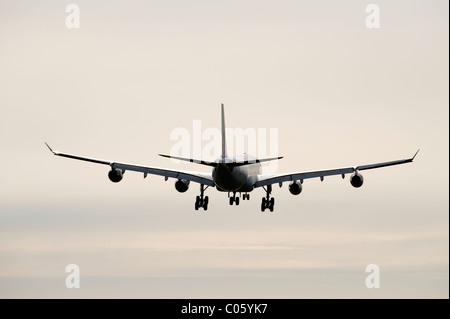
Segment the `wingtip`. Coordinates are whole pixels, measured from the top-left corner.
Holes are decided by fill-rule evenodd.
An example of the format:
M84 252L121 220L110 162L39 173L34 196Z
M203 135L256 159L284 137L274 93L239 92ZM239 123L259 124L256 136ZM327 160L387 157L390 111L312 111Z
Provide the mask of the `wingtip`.
M45 144L52 153L54 153L54 152L50 146L45 142L44 141Z
M420 150L419 148L417 151L411 159L413 161L419 152Z

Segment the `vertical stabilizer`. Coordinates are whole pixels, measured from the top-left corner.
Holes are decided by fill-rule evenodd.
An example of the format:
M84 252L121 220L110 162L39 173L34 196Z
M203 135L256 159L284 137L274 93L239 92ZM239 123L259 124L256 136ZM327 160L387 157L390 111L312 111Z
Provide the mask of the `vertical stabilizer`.
M225 126L225 119L224 110L224 106L225 105L221 104L221 128L222 146L222 153L221 157L224 158L226 157L226 149Z

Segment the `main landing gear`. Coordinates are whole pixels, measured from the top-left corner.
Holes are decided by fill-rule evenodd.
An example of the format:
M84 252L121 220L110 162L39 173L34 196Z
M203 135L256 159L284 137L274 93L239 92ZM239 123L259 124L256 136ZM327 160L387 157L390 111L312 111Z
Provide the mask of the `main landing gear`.
M267 185L267 189L263 187L266 192L266 197L263 197L262 199L261 208L261 212L263 212L266 210L264 209L269 209L271 213L272 211L273 213L275 200L272 196L272 199L270 196L272 189L272 185Z
M196 196L195 206L195 210L197 210L201 207L202 208L206 211L208 207L209 199L209 197L208 196L204 196L204 192L209 186L206 187L206 189L202 183L200 186L200 196Z

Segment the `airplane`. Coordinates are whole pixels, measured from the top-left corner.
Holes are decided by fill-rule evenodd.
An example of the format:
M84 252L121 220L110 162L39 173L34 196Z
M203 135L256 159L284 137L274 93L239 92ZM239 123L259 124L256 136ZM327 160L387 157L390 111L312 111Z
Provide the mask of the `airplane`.
M108 176L112 182L117 183L121 181L126 171L133 171L143 173L145 178L150 174L163 176L166 181L170 178L175 178L175 189L182 194L187 191L191 182L200 184L200 195L196 196L194 208L198 211L201 207L205 212L208 208L209 197L204 195L206 188L214 187L221 192L228 192L229 204L239 205L241 194L243 200L250 200L250 192L257 188L263 188L266 194L261 200L261 213L267 209L273 213L275 200L271 195L272 191L272 185L277 184L281 187L283 182L290 182L288 189L292 195L299 195L302 191L302 185L305 179L318 178L323 181L325 176L340 175L344 179L346 174L352 174L349 181L354 188L362 187L364 179L360 171L396 165L413 162L419 150L411 158L380 163L335 169L267 175L262 174L262 168L261 163L284 158L278 157L259 159L250 159L244 156L242 160L235 160L239 157L228 157L226 146L224 105L221 104L221 156L213 162L160 154L160 156L195 163L212 167L212 173L186 171L138 165L79 156L55 151L45 142L48 148L54 155L79 160L111 166Z

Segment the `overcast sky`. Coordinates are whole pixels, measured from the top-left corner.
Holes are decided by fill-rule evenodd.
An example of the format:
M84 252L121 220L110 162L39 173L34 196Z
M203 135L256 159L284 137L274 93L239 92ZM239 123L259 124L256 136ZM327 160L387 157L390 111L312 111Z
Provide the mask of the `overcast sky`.
M73 1L80 7L80 29L66 28L66 1L0 1L0 164L0 298L48 297L231 298L449 298L449 100L448 1L376 1L380 9L380 29L370 29L366 25L368 1ZM174 180L128 172L121 183L112 184L107 177L108 167L56 157L45 147L44 140L55 149L76 154L152 166L205 171L210 168L188 163L176 164L156 154L169 153L175 142L169 136L176 127L193 131L193 120L201 120L202 128L220 127L220 103L225 103L227 127L278 129L279 173L352 166L406 158L421 149L414 163L364 172L365 185L357 190L339 176L305 181L302 194L293 197L286 186L274 185L275 213L260 213L261 189L257 189L239 206L229 206L227 195L208 188L209 211L194 211L195 196L199 194L198 184L192 183L188 192L181 194L174 189ZM78 264L81 274L81 289L66 289L66 265ZM366 265L379 265L381 288L366 289Z

